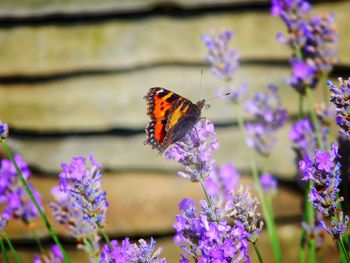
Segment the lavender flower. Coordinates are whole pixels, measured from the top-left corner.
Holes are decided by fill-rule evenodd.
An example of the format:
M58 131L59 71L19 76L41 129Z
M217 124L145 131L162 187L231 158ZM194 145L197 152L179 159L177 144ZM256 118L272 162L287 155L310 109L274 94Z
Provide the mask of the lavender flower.
M232 78L239 65L239 56L235 50L229 48L229 43L233 36L233 32L228 30L224 29L220 31L213 31L207 35L203 35L202 38L208 50L208 53L204 60L209 63L211 67L212 73L217 77L226 81L230 81Z
M101 166L97 163L92 154L90 154L90 159L91 165L90 169L86 169L86 161L84 157L73 157L70 164L62 163L62 171L59 175L60 181L60 189L68 194L69 198L74 201L76 207L80 209L83 213L84 220L94 227L102 228L105 221L108 204L106 197L106 192L102 190L101 186L102 182L102 177Z
M306 118L300 120L293 124L290 131L289 136L290 139L297 149L301 151L303 156L308 152L308 150L314 151L316 148L317 143L316 140L316 136L310 120Z
M274 178L271 174L265 173L260 176L260 183L263 189L263 190L266 194L270 194L276 192L277 188L277 182L276 178Z
M338 88L330 81L326 82L329 87L331 91L331 101L336 107L336 122L339 127L340 127L340 131L341 133L349 138L350 136L350 113L349 115L350 109L350 78L347 80L343 81L343 79L339 78L340 87Z
M35 206L30 199L22 185L17 175L15 167L9 159L2 159L0 167L0 204L6 204L14 218L20 219L26 224L30 224L39 214ZM29 178L31 173L29 169L27 164L20 155L16 154L14 158L26 181ZM40 193L36 190L32 184L28 183L28 186L41 207L42 207L41 201L41 197Z
M284 35L280 33L276 36L279 40L290 47L293 53L290 62L292 66L292 76L288 81L290 85L303 95L307 87L313 88L316 87L322 74L329 72L338 60L336 56L336 45L338 38L333 15L327 15L308 17L311 10L311 5L303 0L273 0L271 10L273 15L281 17L287 27L288 34Z
M125 238L122 242L120 247L116 240L112 240L111 242L113 249L113 251L106 243L103 247L99 263L113 263L111 262L120 263L137 263L141 262L148 263L164 263L166 262L165 258L161 258L160 255L162 249L160 248L155 251L155 245L156 243L152 238L149 245L144 239L140 239L138 244L131 244L128 238Z
M213 169L209 177L205 181L205 186L207 190L209 195L213 197L220 198L222 197L225 201L231 199L232 195L231 193L236 189L238 184L239 174L235 167L230 163L222 165L219 169Z
M7 224L11 217L11 213L10 209L6 208L0 215L0 236L5 229L7 225Z
M0 121L0 141L7 138L9 133L9 128L7 123L2 123L4 122Z
M215 137L214 125L210 121L207 120L203 121L199 121L190 132L165 152L165 156L168 161L172 159L184 165L186 172L179 172L178 175L194 182L207 178L213 167L216 162L210 157L213 151L219 148L219 145Z
M308 239L311 240L315 240L316 242L316 247L319 248L321 247L324 242L324 236L325 238L324 231L326 229L324 229L322 221L322 217L321 213L317 210L316 211L316 218L315 223L310 225L305 222L302 222L302 226L305 230L307 234Z
M194 201L190 199L183 199L179 206L179 208L182 212L176 216L176 222L174 225L176 232L174 239L175 244L180 245L181 249L185 252L182 256L181 262L188 262L191 257L197 262L249 262L248 249L248 238L251 236L246 231L243 224L237 222L232 226L229 225L225 219L212 220L211 215L206 212L208 210L208 206L205 201L201 200L201 212L197 215Z
M254 120L245 124L245 127L248 134L248 145L253 148L259 153L263 155L267 155L271 152L276 140L274 134L275 132L283 126L287 119L287 111L282 107L277 87L270 85L268 88L268 93L256 93L252 99L246 102L245 109L246 107L247 112L254 116Z
M57 245L53 245L50 252L46 255L35 255L34 260L33 262L36 263L62 263L64 258L58 246Z
M249 239L251 242L255 242L262 229L263 223L260 218L261 218L261 214L257 210L259 203L258 198L251 196L250 189L249 187L245 188L241 185L239 189L233 192L232 193L232 199L227 202L224 209L227 216L232 218L236 223L238 222L243 225L245 229L250 235Z
M96 257L99 253L100 248L98 242L100 238L97 229L87 221L84 218L84 214L80 206L76 205L72 197L69 196L68 193L62 192L58 187L54 187L51 192L55 199L55 201L50 203L50 207L55 221L63 225L69 232L72 237L76 238L79 243L78 248L83 250L89 254L90 258L90 262L97 262Z
M309 201L313 202L313 205L322 215L331 219L331 227L329 227L321 220L321 224L325 229L329 233L336 239L339 239L341 235L345 232L349 219L346 215L344 218L342 213L338 207L343 198L338 196L339 191L338 187L341 181L340 174L340 164L336 162L336 158L340 157L338 153L338 147L332 144L332 149L330 153L325 151L317 150L315 152L315 157L311 159L309 155L306 155L304 160L299 162L299 169L303 176L302 180L311 181L315 184L309 195Z

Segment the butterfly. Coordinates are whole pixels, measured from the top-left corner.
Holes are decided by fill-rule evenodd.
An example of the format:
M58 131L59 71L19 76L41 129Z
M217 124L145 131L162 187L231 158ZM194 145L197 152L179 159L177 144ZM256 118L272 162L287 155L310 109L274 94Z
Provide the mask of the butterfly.
M168 146L176 142L185 136L194 126L199 120L201 116L201 111L205 104L205 100L200 100L195 104L186 98L166 89L159 87L152 87L144 98L147 102L148 106L147 114L150 116L151 120L145 129L147 138L143 144L149 144L161 154L166 150Z

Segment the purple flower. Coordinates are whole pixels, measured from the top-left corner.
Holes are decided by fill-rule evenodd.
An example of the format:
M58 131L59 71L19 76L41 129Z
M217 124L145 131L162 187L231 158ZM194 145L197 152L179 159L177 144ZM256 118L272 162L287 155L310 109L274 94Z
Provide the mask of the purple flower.
M30 199L22 185L17 175L15 167L9 159L2 159L0 167L0 204L6 204L11 211L14 218L20 219L26 224L30 224L39 214L35 206ZM14 158L26 181L29 178L31 173L29 169L27 164L20 155L16 154ZM41 200L41 195L34 187L31 183L27 183L30 189L41 207L42 207Z
M151 263L164 263L166 262L165 258L161 258L160 255L161 251L161 247L154 252L156 243L152 238L149 245L145 240L141 239L139 240L138 244L131 244L128 238L124 238L120 246L116 240L112 240L111 242L113 249L112 249L106 244L104 245L99 262L102 263L136 263L140 262Z
M294 147L298 154L300 153L302 159L307 154L312 155L316 149L317 145L317 140L314 128L311 122L307 117L298 121L293 124L289 133L289 137ZM320 125L320 129L324 146L327 147L327 138L329 131L329 129Z
M9 133L9 128L7 123L2 123L4 122L0 121L0 141L7 138Z
M224 29L220 31L213 31L207 35L203 35L202 38L208 50L208 53L205 58L205 61L209 63L211 67L212 73L217 77L226 81L230 81L231 80L239 65L239 56L235 50L229 48L229 43L233 36L233 32L228 30Z
M11 217L11 213L10 209L6 208L0 215L0 236L5 229L7 225L7 224Z
M330 81L326 82L329 87L331 91L331 101L336 107L336 122L337 124L340 128L340 132L344 135L348 137L350 137L350 85L350 78L347 80L343 81L343 79L339 78L340 87L338 88Z
M324 242L325 237L324 232L324 228L322 220L322 216L320 212L317 209L316 212L316 218L315 223L310 225L305 222L302 222L302 226L305 230L307 234L308 239L311 240L315 240L316 242L316 246L317 248L321 248L321 247Z
M276 178L275 178L270 174L265 173L260 176L260 183L265 193L268 194L275 192L277 189L277 182Z
M165 156L168 161L172 159L184 165L186 172L178 172L179 176L189 179L194 182L200 180L200 178L204 179L208 177L215 163L215 161L210 157L213 151L219 148L219 145L215 137L214 125L207 120L203 121L199 121L190 132L166 151Z
M346 230L349 219L346 215L344 218L338 204L343 201L343 197L338 197L339 189L339 185L341 181L340 174L340 164L336 162L336 158L340 157L338 153L338 147L333 144L331 152L327 152L319 150L315 150L315 157L311 158L309 155L305 155L305 159L299 162L299 169L303 176L303 180L312 181L314 185L309 195L309 201L313 202L313 206L324 216L331 220L331 227L329 227L321 220L321 224L335 239L339 239L342 234Z
M317 143L316 141L316 137L312 124L310 120L305 118L300 120L293 124L290 131L289 136L290 139L297 149L301 151L303 156L308 152L308 150L314 151L316 148Z
M80 206L75 203L74 199L65 192L61 191L58 187L54 187L51 192L56 201L50 203L51 211L56 222L60 223L68 230L70 235L75 238L79 243L78 248L83 250L90 256L91 262L95 262L95 258L97 254L99 254L100 247L98 242L100 238L97 230L89 221L84 219L84 214Z
M208 214L208 206L205 201L201 200L201 212L197 215L194 201L190 201L186 200L181 202L179 206L181 213L176 216L176 222L174 226L176 233L174 240L175 244L180 245L180 247L184 252L180 261L181 262L189 262L190 257L198 260L198 262L249 262L248 249L248 239L251 235L245 231L244 224L237 222L231 227L224 218L217 218L213 221L211 214Z
M309 65L309 64L299 59L291 59L290 63L292 67L292 77L286 81L292 86L292 87L299 91L303 91L304 92L306 86L313 87L317 85L318 81L318 77L316 77L317 68L313 65Z
M287 27L287 34L283 35L279 32L277 36L278 40L287 45L292 49L292 57L290 61L293 71L292 76L288 81L290 85L303 95L307 87L316 88L322 74L330 71L334 64L338 62L336 55L336 45L339 38L337 34L334 22L334 15L327 15L308 17L311 10L311 5L303 0L273 0L271 11L273 15L278 16L283 20Z
M238 190L232 192L232 198L225 205L224 209L225 215L233 219L236 223L238 222L243 225L245 229L250 235L249 240L255 242L257 238L261 232L263 226L263 222L260 220L261 214L257 211L259 204L258 198L252 196L250 192L250 187L245 188L241 185Z
M51 248L51 252L45 255L35 255L34 258L33 262L36 263L62 263L64 258L58 246L57 245L53 245Z
M101 166L97 163L92 154L90 154L90 158L91 166L88 170L86 166L86 161L84 157L73 157L70 164L62 163L62 171L59 175L60 180L59 184L62 191L67 193L70 198L74 202L75 206L83 211L84 219L91 225L98 228L103 227L105 221L108 204L106 197L106 192L102 190L101 183L102 185L102 177Z
M256 150L259 154L267 155L271 152L276 140L275 137L275 132L282 127L288 118L286 110L282 107L277 87L270 85L268 88L268 92L264 93L256 93L252 99L247 101L245 105L246 111L254 117L253 121L246 123L245 126L248 136L248 145Z
M229 200L233 194L230 193L236 189L238 184L239 174L235 167L231 164L224 164L220 168L216 169L211 172L209 177L205 181L205 185L209 195L219 198L223 198L225 200Z

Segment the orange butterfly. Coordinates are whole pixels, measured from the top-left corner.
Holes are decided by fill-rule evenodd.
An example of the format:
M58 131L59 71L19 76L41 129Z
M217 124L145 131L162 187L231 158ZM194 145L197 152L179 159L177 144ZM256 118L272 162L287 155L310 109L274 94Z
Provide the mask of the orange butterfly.
M165 151L168 146L184 137L194 126L200 118L201 114L201 110L205 104L205 100L198 101L195 105L189 100L173 92L160 87L152 87L144 98L147 102L148 106L147 114L150 116L151 120L148 124L145 130L146 132L147 138L144 143L149 144L161 154Z

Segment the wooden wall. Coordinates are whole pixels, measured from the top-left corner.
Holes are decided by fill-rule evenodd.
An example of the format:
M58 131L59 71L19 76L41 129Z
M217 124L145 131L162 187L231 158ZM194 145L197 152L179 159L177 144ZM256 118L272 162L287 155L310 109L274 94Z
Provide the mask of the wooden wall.
M34 171L33 182L43 194L44 200L48 202L51 187L56 184L61 162L68 162L73 155L86 155L92 151L106 170L104 179L110 205L107 230L113 238L128 235L134 237L158 237L170 262L174 262L178 252L172 243L172 226L177 209L177 203L184 197L200 198L202 194L197 186L178 178L174 173L182 167L173 162L168 162L142 143L145 137L143 130L147 122L146 105L142 98L151 86L164 86L194 101L198 99L200 72L203 68L202 93L205 98L212 97L221 85L211 74L203 59L206 51L199 37L214 28L225 28L233 30L235 34L232 46L238 50L242 62L235 79L236 83L248 83L251 93L265 89L268 83L279 85L283 102L292 117L297 113L297 94L284 84L284 79L289 73L288 61L289 50L275 39L276 33L286 30L280 20L269 13L269 0L174 0L170 1L144 0L131 1L123 0L70 0L66 1L24 0L2 0L0 6L0 118L11 125L11 137L9 141L14 150L22 154ZM296 235L301 212L300 207L301 196L294 183L294 156L288 141L289 125L278 134L279 142L271 159L271 171L284 182L275 201L275 209L283 248L294 246L297 250L299 236ZM219 164L229 161L246 174L249 169L245 147L237 128L232 107L229 103L217 100L204 115L217 124L217 132L221 148L216 155ZM314 6L317 13L331 12L335 14L341 39L338 52L341 62L332 73L332 77L348 77L350 73L350 29L348 19L350 2L345 0L328 3L316 2ZM11 221L8 232L29 262L35 248L32 235L21 223ZM75 251L72 240L58 227L60 234L66 241L73 259L81 257L81 253ZM297 256L296 251L284 249L285 262L295 262ZM38 222L38 232L46 244L50 243L46 229ZM266 257L272 256L264 233L261 242ZM242 181L247 184L251 183L251 177L245 176ZM334 248L330 244L325 253L332 253ZM321 100L321 91L315 94L315 100Z

